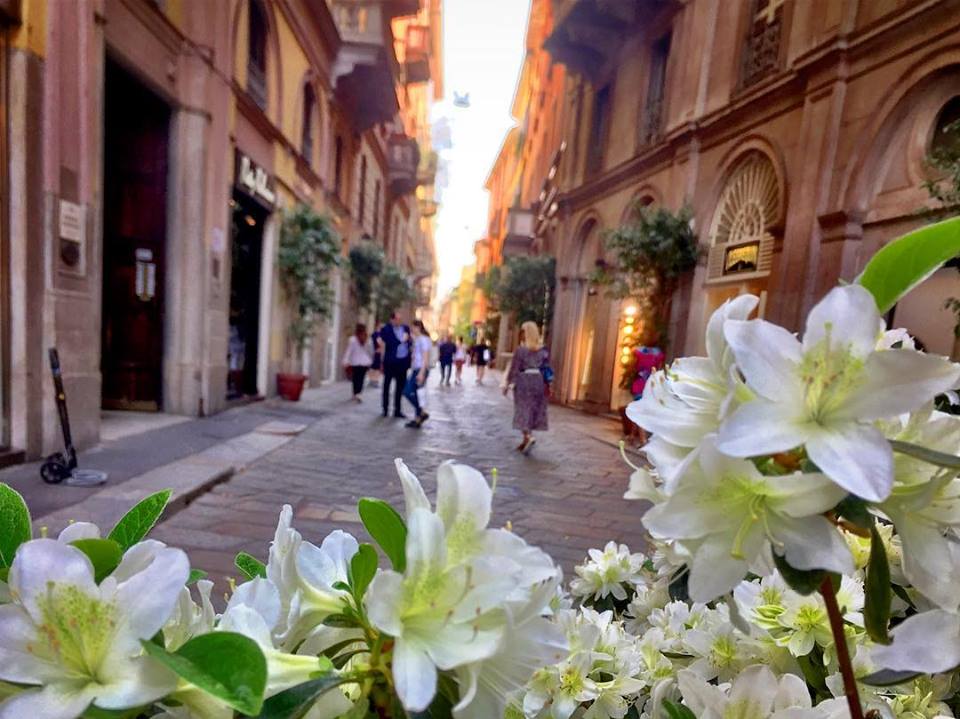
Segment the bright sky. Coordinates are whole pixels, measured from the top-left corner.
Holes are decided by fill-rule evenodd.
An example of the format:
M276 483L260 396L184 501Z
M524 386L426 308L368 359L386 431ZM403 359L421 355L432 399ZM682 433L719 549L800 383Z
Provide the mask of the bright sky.
M448 186L442 190L442 203L437 217L436 246L439 270L437 297L442 299L459 281L461 268L472 261L473 243L484 236L487 225L488 199L484 184L507 130L514 122L509 113L523 57L529 0L444 0L444 71L445 99L433 107L433 119L448 118L452 132L452 149L440 151L447 164ZM457 108L453 103L455 93L462 95L469 92L470 108Z

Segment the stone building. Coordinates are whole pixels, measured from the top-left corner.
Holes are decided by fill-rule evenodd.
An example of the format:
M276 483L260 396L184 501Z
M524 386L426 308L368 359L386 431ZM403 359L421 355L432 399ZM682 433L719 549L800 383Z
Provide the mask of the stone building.
M703 255L696 271L685 278L673 299L668 351L671 355L702 353L705 320L726 299L746 291L760 295L760 314L797 331L810 308L836 281L853 279L873 252L890 239L927 220L917 212L931 203L922 183L932 173L925 160L932 145L943 140L942 128L960 116L960 3L955 0L693 0L643 0L626 4L593 0L533 1L531 28L546 20L544 48L552 61L537 65L542 92L517 120L526 129L542 106L550 109L560 134L543 143L535 129L525 133L521 155L529 153L519 194L497 200L535 218L520 231L531 251L548 250L558 257L558 296L551 337L559 400L601 411L616 409L628 400L619 389L620 353L631 341L625 331L629 304L611 300L589 280L598 263L607 260L602 234L626 221L638 203L691 208ZM948 355L953 347L953 316L943 308L943 298L960 293L957 270L945 269L897 307L890 320L915 332L930 350ZM564 69L563 84L550 84L558 65ZM518 95L535 84L523 74Z
M332 216L347 248L365 233L385 244L400 242L394 252L424 259L415 269L429 279L432 237L423 231L417 198L422 134L418 134L439 68L440 0L219 0L210 3L185 0L13 0L0 2L4 131L0 159L0 444L0 454L38 456L61 443L46 355L49 347L59 348L75 440L83 447L99 440L102 408L204 415L252 398L274 394L277 370L304 371L313 383L334 377L353 310L345 278L339 278L335 314L303 357L293 357L287 331L290 315L275 262L283 209L302 202ZM399 212L408 229L388 235L389 219Z

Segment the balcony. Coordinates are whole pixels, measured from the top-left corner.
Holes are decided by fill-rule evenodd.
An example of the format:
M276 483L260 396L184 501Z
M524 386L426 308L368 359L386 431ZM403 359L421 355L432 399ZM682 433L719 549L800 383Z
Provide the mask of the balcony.
M428 27L423 25L408 25L406 34L404 66L405 82L411 84L427 82L431 79L430 66L430 32Z
M431 186L435 184L438 164L438 152L431 150L427 152L422 153L418 170L418 184L422 186Z
M641 127L641 144L646 145L652 144L661 139L663 132L663 108L664 102L662 96L649 99L645 105Z
M387 143L388 161L388 179L391 193L395 195L406 195L414 192L418 184L418 169L420 161L419 147L416 139L397 133L390 136Z
M388 14L381 0L332 0L333 15L342 40L333 71L337 96L348 116L353 118L355 130L362 132L377 124L391 120L399 110L395 82L398 72Z
M511 256L528 255L532 246L535 235L535 228L536 216L533 210L514 206L508 210L507 219L507 229L504 241L502 253L504 257Z

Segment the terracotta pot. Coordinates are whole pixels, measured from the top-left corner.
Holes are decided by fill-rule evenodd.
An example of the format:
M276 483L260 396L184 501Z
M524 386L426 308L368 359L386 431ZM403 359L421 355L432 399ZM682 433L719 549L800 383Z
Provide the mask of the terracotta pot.
M299 401L305 383L307 379L306 375L299 374L277 373L277 384L278 394L283 398L290 401Z

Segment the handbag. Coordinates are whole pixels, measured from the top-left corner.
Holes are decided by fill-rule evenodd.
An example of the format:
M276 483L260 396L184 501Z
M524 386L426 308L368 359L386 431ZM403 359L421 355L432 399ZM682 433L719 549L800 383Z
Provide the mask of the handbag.
M554 370L549 365L545 364L540 369L541 374L545 383L549 385L553 381L554 377Z

